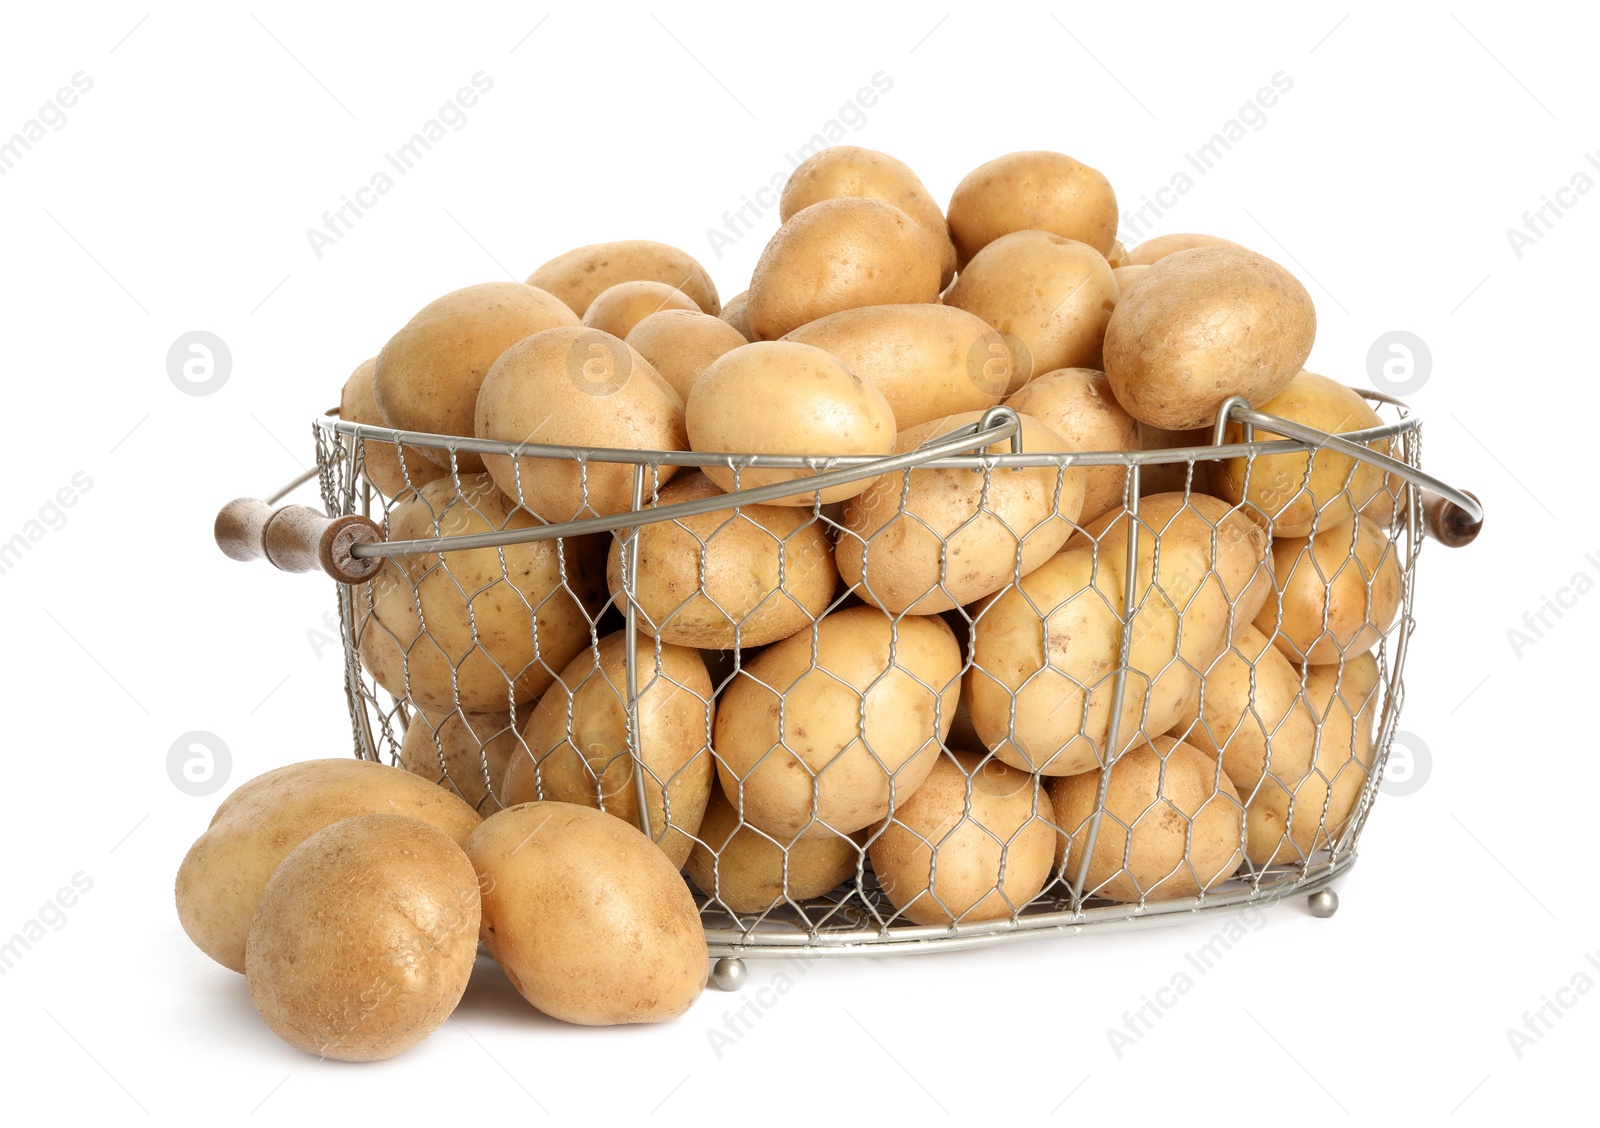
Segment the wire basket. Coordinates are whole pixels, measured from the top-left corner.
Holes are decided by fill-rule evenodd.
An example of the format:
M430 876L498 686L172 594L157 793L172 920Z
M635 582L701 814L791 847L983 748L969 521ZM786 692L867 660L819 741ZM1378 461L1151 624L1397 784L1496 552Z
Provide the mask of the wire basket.
M313 426L324 513L241 500L222 511L217 537L228 554L336 576L355 754L429 775L487 813L533 797L587 803L632 821L687 870L719 970L745 956L930 950L1149 923L1304 893L1324 916L1338 903L1326 886L1353 863L1400 717L1417 558L1426 533L1455 546L1475 536L1483 513L1475 498L1421 472L1419 423L1397 399L1365 391L1384 425L1336 437L1228 401L1207 444L1163 450L1064 453L1024 450L1020 418L1005 406L908 452L878 459L731 455L519 445L389 430L324 417ZM1228 464L1246 485L1281 455L1298 455L1305 474L1234 506L1204 492L1215 467ZM1081 471L1109 480L1122 502L1099 521L1065 521L1057 504ZM1311 500L1310 536L1268 545L1263 510ZM970 512L937 528L913 499L930 480L970 501ZM1311 455L1325 452L1349 465L1333 496L1312 497ZM529 489L564 481L574 511L533 517ZM1044 518L1020 528L1013 503L1024 486L1050 501ZM1074 648L1086 637L1110 637L1111 661L1086 668ZM974 561L999 526L1011 534L1010 559ZM824 502L824 490L872 479L871 488L843 505ZM893 567L906 545L920 544L921 570ZM694 472L707 466L733 484L723 493ZM740 569L718 548L738 541Z

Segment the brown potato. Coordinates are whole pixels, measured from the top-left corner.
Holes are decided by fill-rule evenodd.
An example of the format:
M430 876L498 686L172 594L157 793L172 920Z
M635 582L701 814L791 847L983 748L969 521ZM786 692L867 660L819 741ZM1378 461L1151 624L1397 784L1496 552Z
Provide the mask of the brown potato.
M1038 376L1005 401L1007 405L1044 423L1065 441L1064 449L1072 451L1132 451L1141 449L1138 424L1115 400L1104 374L1090 368L1060 369ZM1119 466L1084 467L1085 496L1079 521L1083 524L1124 503L1126 496L1127 469Z
M738 330L724 320L699 312L672 308L653 313L638 322L626 336L627 343L647 361L673 388L685 402L696 380L715 359L747 342Z
M831 834L817 837L775 838L742 821L719 788L715 788L685 870L698 889L733 913L759 914L787 901L798 903L821 896L856 874L862 857L861 832L853 836Z
M480 925L480 899L475 870L456 840L419 819L381 813L353 816L320 830L295 847L271 875L251 924L246 949L245 971L251 999L270 1028L288 1044L318 1057L347 1061L372 1061L394 1056L426 1038L450 1016L464 994L476 958Z
M702 265L677 247L647 240L624 240L577 247L550 260L531 273L526 284L545 290L563 302L581 318L598 295L617 283L636 280L660 281L689 295L706 314L717 315L721 309L715 285Z
M1128 252L1121 241L1118 239L1113 241L1111 248L1105 255L1108 263L1112 268L1114 272L1129 265Z
M1028 230L1043 231L1090 245L1099 255L1106 256L1114 246L1119 215L1114 191L1104 174L1063 154L1045 151L1027 151L1008 154L978 167L964 177L955 190L948 209L949 224L962 270L987 245L1007 234Z
M722 310L720 317L740 334L747 342L755 339L749 323L748 312L748 289L732 297Z
M647 280L634 280L616 284L596 297L584 315L583 324L625 340L637 324L654 313L666 310L702 312L692 298L667 283Z
M1373 649L1396 620L1404 584L1398 550L1374 523L1364 518L1304 538L1275 539L1272 549L1276 582L1266 602L1254 619L1255 626L1293 660L1315 666L1348 660Z
M664 1021L686 1012L704 989L710 961L699 915L687 885L661 851L633 826L590 808L566 803L541 802L518 805L489 817L468 840L465 848L477 871L482 892L482 940L518 991L538 1010L562 1021L590 1025Z
M1206 462L1182 462L1145 463L1141 468L1140 489L1141 497L1156 493L1180 492L1211 493L1209 471ZM1209 427L1173 431L1139 422L1139 450L1168 450L1211 445L1214 430Z
M1232 395L1244 396L1254 407L1271 400L1303 367L1315 337L1316 315L1309 293L1293 275L1272 260L1235 246L1207 246L1171 254L1153 265L1135 290L1116 305L1104 335L1104 368L1118 401L1138 420L1166 429L1196 428L1212 422L1221 404Z
M385 424L396 429L459 436L472 436L474 407L486 374L502 352L527 336L552 327L577 325L577 319L558 299L540 289L512 282L491 282L454 291L428 304L386 343L376 359L373 381L375 399ZM458 451L454 462L459 471L474 472L484 468L479 454ZM448 450L422 447L428 457L443 466L451 465Z
M363 471L375 489L386 497L394 498L413 488L418 488L446 474L448 470L433 461L424 450L377 439L364 439L362 445ZM376 366L376 357L361 363L348 379L341 392L340 420L375 427L389 427L378 410L373 389L373 376Z
M1131 295L1148 273L1149 266L1140 264L1129 264L1115 267L1113 271L1114 278L1117 284L1118 298L1119 302Z
M401 766L458 794L483 816L501 808L505 794L504 779L509 760L524 747L509 712L441 714L418 708L402 740L399 755Z
M1150 265L1172 254L1204 246L1218 246L1239 247L1240 245L1216 236L1187 233L1176 233L1153 237L1140 243L1127 253L1126 265Z

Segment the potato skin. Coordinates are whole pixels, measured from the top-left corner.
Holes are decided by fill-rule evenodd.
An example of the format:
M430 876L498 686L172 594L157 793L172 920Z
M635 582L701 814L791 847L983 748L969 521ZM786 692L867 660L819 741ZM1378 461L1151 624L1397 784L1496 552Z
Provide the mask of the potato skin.
M1166 256L1153 265L1134 291L1117 303L1104 333L1104 368L1118 401L1139 421L1172 431L1211 424L1222 401L1241 394L1255 407L1269 401L1303 368L1315 337L1316 315L1310 296L1295 277L1272 260L1239 247L1206 246Z
M392 443L377 439L362 440L363 467L367 478L382 495L392 499L412 488L418 488L446 474L447 470L432 460L424 450L410 446L397 447ZM359 365L348 379L342 390L339 416L342 421L377 427L388 427L378 409L373 388L373 374L377 365L375 356Z
M748 303L749 293L746 289L727 301L720 315L721 319L741 334L747 342L755 340L748 318Z
M584 314L583 324L625 340L638 323L654 313L664 310L677 310L701 312L694 300L668 283L645 280L634 280L616 284L597 296Z
M1276 539L1272 548L1276 584L1254 621L1257 628L1293 660L1315 666L1336 663L1371 650L1395 622L1403 592L1403 577L1397 549L1377 525L1364 517L1308 538Z
M786 900L802 902L825 894L856 873L862 854L860 844L863 834L792 838L768 836L742 820L719 788L715 788L685 870L695 886L734 913L759 914Z
M595 807L636 827L639 821L634 758L627 729L625 631L607 636L567 666L532 711L522 735L528 752L514 757L505 779L508 806L542 799ZM708 743L713 713L713 686L697 650L664 644L658 656L650 638L638 639L635 686L639 693L639 746L644 749L646 799L649 807L651 836L677 869L686 861L713 785L713 765Z
M468 839L465 849L478 873L483 900L481 938L514 986L535 1008L552 1017L581 1025L607 1025L668 1020L687 1011L703 990L708 972L708 953L700 919L689 889L665 855L633 826L594 809L567 803L540 802L517 805L492 816Z
M1118 297L1119 302L1130 295L1139 286L1149 270L1148 265L1136 264L1128 264L1113 267L1113 275L1117 285Z
M618 283L636 280L660 281L686 293L707 314L717 315L721 309L714 282L700 263L679 248L649 240L623 240L576 247L545 262L530 275L526 284L543 289L567 305L576 316L581 318L598 295Z
M1104 175L1064 154L1048 151L1014 152L983 164L966 175L954 190L948 209L949 224L962 270L987 245L1011 232L1039 230L1088 244L1103 257L1112 251L1119 214L1114 191Z
M748 342L737 329L721 318L695 311L667 308L651 314L638 322L626 336L627 343L649 362L685 402L696 380L712 362L727 352Z
M1138 424L1115 400L1104 373L1085 368L1064 368L1037 376L1004 403L1044 424L1064 439L1066 451L1133 451L1141 449ZM1119 466L1084 467L1085 496L1079 521L1086 524L1125 501L1127 471Z
M925 783L871 831L869 851L875 873L886 896L906 920L925 925L1005 919L1037 896L1051 877L1057 836L1050 797L1035 777L980 754L953 752L940 755Z
M1183 251L1205 246L1218 246L1239 247L1240 245L1217 236L1189 233L1174 233L1152 237L1142 242L1127 252L1125 266L1148 266L1170 255Z
M803 629L827 610L839 582L833 547L825 525L798 507L748 505L726 510L641 526L634 598L639 607L639 629L672 644L718 650L768 645ZM722 491L699 471L676 476L657 496L661 506L720 495ZM613 595L622 599L622 542L613 540L607 563L607 583Z
M290 852L272 875L249 929L245 970L251 998L262 1017L280 1038L304 1052L345 1061L369 1061L392 1057L427 1037L449 1017L464 994L476 956L481 919L477 875L458 842L424 821L390 814L367 814L344 819L312 835Z
M483 816L501 809L506 771L512 757L523 749L520 737L509 712L481 713L437 713L419 708L400 744L400 765L412 773L431 780L461 796ZM526 712L519 713L519 722L526 719Z
M266 772L236 789L219 807L207 831L189 848L175 880L179 921L195 945L223 966L244 972L249 926L270 877L287 854L312 834L340 820L359 814L388 813L423 820L439 828L460 844L478 824L479 817L462 799L404 770L368 761L345 758L302 762Z

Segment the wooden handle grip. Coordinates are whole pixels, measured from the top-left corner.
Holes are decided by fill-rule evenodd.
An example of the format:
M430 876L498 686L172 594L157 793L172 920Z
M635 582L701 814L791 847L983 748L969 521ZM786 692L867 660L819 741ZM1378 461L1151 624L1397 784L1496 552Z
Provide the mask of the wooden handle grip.
M340 582L351 584L366 581L382 566L381 557L357 558L351 552L356 543L379 543L384 539L380 527L368 518L356 514L333 518L309 507L291 506L275 509L259 499L243 498L228 503L218 514L215 524L215 539L224 554L235 560L246 561L264 557L278 569L289 572L323 571Z
M1462 547L1473 542L1482 529L1482 521L1473 519L1465 510L1441 496L1425 491L1422 502L1425 527L1429 537L1448 547ZM1463 491L1477 501L1477 495L1468 491Z

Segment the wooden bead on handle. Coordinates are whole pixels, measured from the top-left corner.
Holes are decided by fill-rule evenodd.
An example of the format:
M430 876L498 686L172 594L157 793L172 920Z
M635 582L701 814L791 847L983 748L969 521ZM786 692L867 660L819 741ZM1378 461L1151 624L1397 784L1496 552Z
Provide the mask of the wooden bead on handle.
M224 505L215 522L215 540L225 555L243 561L264 557L278 569L290 572L323 571L338 581L351 584L366 581L382 566L381 557L356 558L351 551L356 544L382 542L382 530L370 519L356 514L333 518L309 507L293 506L274 509L259 499L243 498Z
M1425 527L1429 537L1448 547L1463 547L1475 540L1482 528L1482 520L1473 518L1462 508L1440 495L1424 491L1422 504ZM1468 491L1462 491L1476 501L1478 496Z

